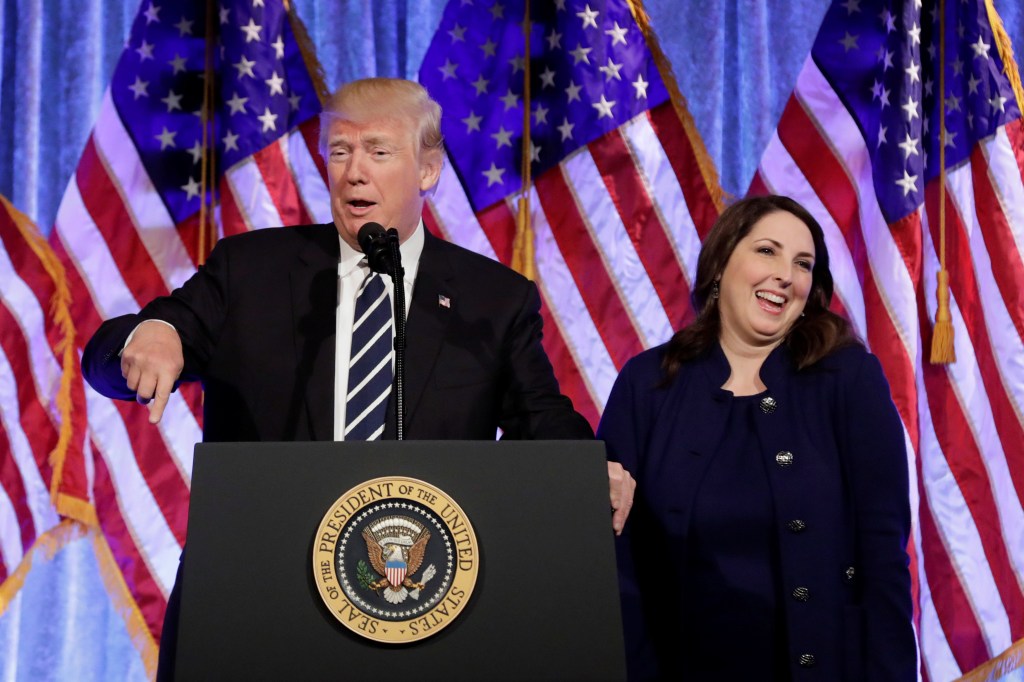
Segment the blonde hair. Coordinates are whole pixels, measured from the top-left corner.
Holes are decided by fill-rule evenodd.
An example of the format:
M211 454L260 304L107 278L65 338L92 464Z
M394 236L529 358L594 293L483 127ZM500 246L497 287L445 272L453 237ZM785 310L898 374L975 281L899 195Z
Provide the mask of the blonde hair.
M421 153L436 150L443 150L443 139L440 127L441 107L419 83L403 79L375 77L352 81L344 85L328 98L320 115L319 152L327 160L327 137L331 121L340 118L364 120L385 116L403 118L419 126L418 139Z

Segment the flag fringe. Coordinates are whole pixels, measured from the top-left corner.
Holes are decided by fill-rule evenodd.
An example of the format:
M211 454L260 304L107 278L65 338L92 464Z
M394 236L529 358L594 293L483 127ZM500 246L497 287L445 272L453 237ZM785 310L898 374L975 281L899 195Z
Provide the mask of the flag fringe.
M635 20L642 32L668 91L675 111L681 122L697 161L698 168L709 192L712 201L719 213L723 211L726 200L730 198L720 184L716 167L707 150L697 128L692 115L689 111L684 97L679 89L671 64L663 51L641 0L628 0L628 4Z
M123 618L129 637L139 654L149 679L154 679L156 675L159 647L126 583L120 568L105 537L98 527L93 527L88 531L92 538L94 550L100 569L100 574L115 611Z
M71 519L67 519L40 535L26 553L17 567L0 586L0 617L4 614L24 584L26 578L36 559L41 555L43 560L51 561L57 552L73 540L83 537L87 531L85 526Z
M58 492L55 502L55 506L58 513L65 517L73 519L87 526L98 526L98 519L94 506L89 502L77 497L63 493Z
M985 4L989 21L993 32L994 39L1003 63L1004 72L1011 84L1019 108L1024 107L1024 92L1019 71L1014 56L1012 42L1006 31L1000 16L995 8L992 0L986 0Z
M58 442L47 458L52 468L50 487L51 499L59 511L64 468L73 433L72 422L72 383L76 377L75 367L76 353L75 345L76 329L70 313L71 294L64 267L32 221L12 205L6 198L0 195L0 203L53 282L54 292L50 301L50 312L61 334L55 345L55 352L61 355L62 374L56 402L61 421ZM82 517L74 516L85 523L88 518L95 520L95 513Z
M1020 639L999 655L982 664L956 680L954 682L998 682L1003 679L1010 673L1024 669L1024 639Z
M324 70L316 54L316 49L307 29L290 2L285 0L284 4L288 18L308 72L311 78L321 104L329 97L330 93L326 85L326 79Z

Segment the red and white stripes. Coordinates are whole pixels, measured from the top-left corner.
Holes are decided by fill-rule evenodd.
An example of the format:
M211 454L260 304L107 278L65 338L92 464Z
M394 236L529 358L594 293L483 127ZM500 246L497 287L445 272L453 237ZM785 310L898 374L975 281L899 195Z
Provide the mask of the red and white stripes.
M1022 319L1024 192L1020 120L1008 126L974 150L969 163L949 172L946 183L946 242L957 363L931 366L927 358L936 306L935 285L939 266L938 185L927 186L925 205L892 226L884 221L875 197L869 153L857 126L810 58L763 158L754 187L792 196L812 211L825 229L840 306L883 364L908 435L914 518L912 553L924 678L932 680L953 679L1003 652L1024 635L1024 426L1024 325Z
M679 119L668 103L641 115L577 151L537 179L530 193L531 221L535 236L535 256L544 306L545 344L564 392L572 398L578 410L596 424L619 369L631 357L646 348L667 341L690 315L689 294L701 238L717 215L709 190L701 181L694 154ZM428 223L454 242L507 263L511 261L511 239L515 232L515 204L513 198L475 214L453 173L446 167L428 213ZM690 159L691 166L681 165L680 159Z
M50 240L68 272L73 301L72 310L80 347L104 319L137 311L152 298L169 293L194 273L199 257L197 218L175 224L152 184L108 92L78 168L65 193ZM167 597L172 587L185 534L194 445L201 440L201 397L197 387L185 387L172 395L160 424L149 425L146 410L135 404L106 399L86 387L89 435L95 473L93 484L97 517L132 600L131 611L141 615L141 628L152 644L159 636ZM222 186L222 202L215 214L220 235L268 226L330 220L326 187L317 156L314 119L228 171Z
M60 522L49 487L56 470L50 458L59 440L61 416L57 398L63 374L63 365L55 349L62 338L54 319L53 299L58 283L46 269L41 256L35 249L47 249L45 244L25 217L18 215L5 199L0 204L0 454L0 546L0 584L15 574L35 542ZM13 596L13 589L0 590L0 610L6 598Z

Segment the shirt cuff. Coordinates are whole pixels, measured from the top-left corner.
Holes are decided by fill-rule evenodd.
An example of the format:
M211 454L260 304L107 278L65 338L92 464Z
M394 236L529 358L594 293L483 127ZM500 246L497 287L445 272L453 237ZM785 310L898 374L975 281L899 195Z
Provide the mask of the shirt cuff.
M176 332L176 328L170 323L163 320L155 319L148 319L139 323L128 336L121 350L117 355L120 357L125 347L129 344L140 327L147 322L158 322L166 325Z

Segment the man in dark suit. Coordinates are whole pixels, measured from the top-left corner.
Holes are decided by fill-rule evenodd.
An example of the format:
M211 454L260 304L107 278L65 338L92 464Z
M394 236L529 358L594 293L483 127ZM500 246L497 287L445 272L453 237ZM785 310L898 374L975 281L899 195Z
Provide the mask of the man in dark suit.
M405 437L413 439L493 439L499 427L507 438L556 439L593 438L592 429L561 392L541 344L540 297L534 284L500 264L429 235L420 218L426 196L438 181L443 160L439 107L417 83L393 79L368 79L344 85L326 104L321 119L321 151L327 163L333 224L261 230L221 240L196 274L179 289L146 305L139 313L105 321L86 347L82 368L90 384L105 396L148 403L151 423L159 421L170 394L179 381L200 380L205 384L204 441L342 440L356 416L345 413L357 292L369 277L356 234L367 221L398 229L408 301ZM614 530L620 533L632 502L634 482L619 464L608 465ZM167 676L173 642L163 637L160 676ZM173 638L176 594L172 594L165 628ZM372 437L393 437L393 427Z

